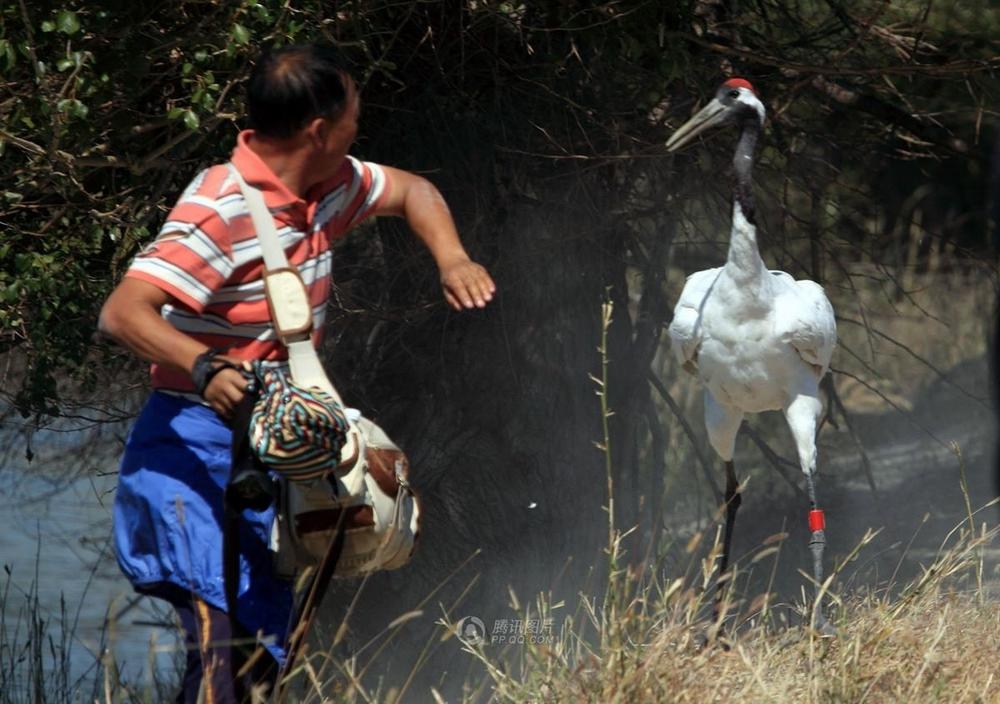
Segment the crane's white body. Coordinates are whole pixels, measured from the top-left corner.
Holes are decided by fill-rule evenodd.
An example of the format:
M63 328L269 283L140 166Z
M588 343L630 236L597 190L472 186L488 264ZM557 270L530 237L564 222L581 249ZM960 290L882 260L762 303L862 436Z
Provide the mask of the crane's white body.
M783 410L795 438L803 472L815 471L815 431L822 406L818 396L818 383L828 368L837 339L833 308L820 286L810 280L797 281L787 273L767 270L757 248L755 227L744 217L738 201L733 208L733 223L728 261L724 266L694 273L687 280L677 304L669 331L675 355L684 368L696 375L705 388L705 418L711 444L724 461L732 460L736 436L744 414L772 410Z

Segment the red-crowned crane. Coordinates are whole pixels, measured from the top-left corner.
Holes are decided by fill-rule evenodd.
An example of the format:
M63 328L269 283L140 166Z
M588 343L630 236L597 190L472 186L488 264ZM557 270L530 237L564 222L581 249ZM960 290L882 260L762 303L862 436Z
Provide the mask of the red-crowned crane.
M723 548L717 580L716 617L727 578L734 523L741 499L733 461L735 440L745 414L781 409L791 430L808 489L813 572L818 590L822 582L825 520L816 497L816 432L822 408L818 384L827 371L836 342L835 312L820 286L810 280L798 281L785 272L768 270L761 258L756 241L755 210L751 177L755 149L765 118L765 110L752 85L744 79L732 78L721 86L712 100L669 138L666 147L672 152L710 128L734 124L740 131L733 162L735 176L731 234L727 260L724 266L694 273L686 281L669 328L673 349L682 367L697 377L704 388L705 420L710 443L725 464L726 480ZM832 635L836 632L817 603L813 625L821 634Z

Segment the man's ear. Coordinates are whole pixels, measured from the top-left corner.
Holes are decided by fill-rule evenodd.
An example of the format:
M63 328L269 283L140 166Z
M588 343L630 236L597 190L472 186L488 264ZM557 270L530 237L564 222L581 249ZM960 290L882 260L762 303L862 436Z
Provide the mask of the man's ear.
M328 129L327 121L321 117L317 117L308 123L304 130L305 135L314 146L320 146L325 143Z

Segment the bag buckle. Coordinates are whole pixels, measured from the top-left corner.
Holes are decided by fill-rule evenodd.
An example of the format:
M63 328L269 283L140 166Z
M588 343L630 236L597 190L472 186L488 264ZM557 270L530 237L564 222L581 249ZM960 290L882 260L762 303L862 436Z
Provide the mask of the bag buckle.
M276 333L284 344L301 339L308 339L313 329L312 309L305 284L297 269L290 267L268 270L264 275L265 291Z

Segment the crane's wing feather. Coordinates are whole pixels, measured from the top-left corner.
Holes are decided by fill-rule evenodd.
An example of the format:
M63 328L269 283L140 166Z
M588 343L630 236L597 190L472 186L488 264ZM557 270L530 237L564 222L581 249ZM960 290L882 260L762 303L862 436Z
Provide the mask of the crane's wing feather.
M688 277L674 310L673 318L668 330L675 356L680 364L689 372L695 373L697 369L697 360L702 338L701 316L703 304L722 270L718 267L693 273Z
M836 325L834 311L821 286L809 280L797 281L784 272L771 272L776 276L778 294L775 299L775 331L779 339L793 346L805 362L821 368L821 373L826 373L836 344Z

